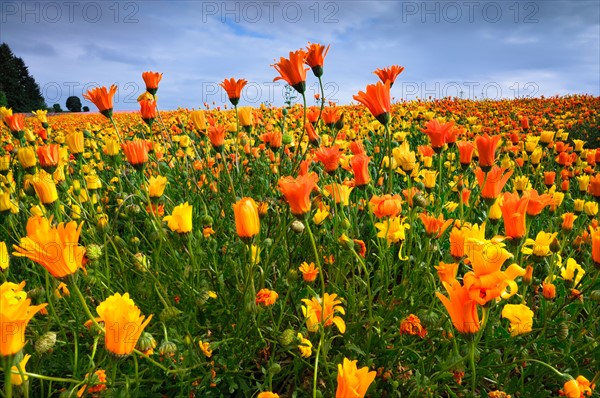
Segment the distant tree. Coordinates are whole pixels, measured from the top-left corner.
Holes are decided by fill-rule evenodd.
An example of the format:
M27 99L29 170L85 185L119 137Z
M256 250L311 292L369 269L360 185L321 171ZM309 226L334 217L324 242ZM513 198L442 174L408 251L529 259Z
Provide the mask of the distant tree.
M84 111L82 112L89 112L89 110L90 110L88 106L83 106L82 110Z
M14 112L29 112L40 109L45 109L46 105L38 85L30 74L28 68L22 59L14 55L6 43L0 44L0 69L2 72L0 75L0 90L4 92L6 97L7 106L12 108Z
M60 104L54 104L53 107L53 112L58 113L63 112L62 108L61 108Z
M69 96L66 102L66 108L71 112L81 112L82 108L82 104L78 96Z
M5 95L4 91L0 90L0 106L7 106L7 102L6 93Z

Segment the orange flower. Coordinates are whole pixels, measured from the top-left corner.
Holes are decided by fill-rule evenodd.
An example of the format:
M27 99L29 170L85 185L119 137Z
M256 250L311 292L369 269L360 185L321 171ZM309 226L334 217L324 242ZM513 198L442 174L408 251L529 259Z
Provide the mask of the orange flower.
M20 245L13 248L17 251L12 254L19 257L26 257L39 264L48 270L53 277L58 278L62 278L75 273L79 268L83 268L83 260L86 248L78 245L79 238L83 223L78 226L76 222L72 221L68 223L61 223L56 227L51 226L52 218L48 219L38 216L31 216L28 221L26 228L27 232L27 236L20 239Z
M366 92L360 91L357 95L353 95L353 99L361 103L368 108L373 115L381 124L386 125L390 122L390 111L391 107L390 102L390 83L388 82L383 83L379 82L376 84L367 85Z
M536 189L531 189L524 192L523 197L529 200L527 207L527 214L531 216L539 215L543 209L545 207L553 203L553 199L551 195L545 194L539 195Z
M495 199L501 194L502 190L515 170L511 170L504 174L505 169L494 166L487 169L485 173L481 168L477 168L475 172L476 177L481 190L481 196L486 199Z
M583 398L586 396L591 396L595 387L595 386L591 384L589 380L583 376L579 376L574 380L572 379L564 383L563 390L559 391L559 395L568 397L569 398Z
M371 180L371 179L368 167L370 159L366 154L362 153L353 156L350 162L354 176L354 182L355 186L363 186L368 184Z
M154 96L157 91L159 83L162 79L163 73L148 71L142 73L142 77L145 83L147 91Z
M111 85L110 90L107 90L106 87L97 87L89 90L85 93L83 95L84 98L95 104L101 114L108 118L112 118L113 104L113 97L117 90L117 85Z
M16 113L18 114L6 115L5 115L3 119L6 124L12 132L20 132L24 130L24 119L25 115L21 113Z
M304 281L308 283L314 282L319 272L319 269L314 266L316 265L312 262L309 264L305 262L303 262L299 268L299 270L302 274L303 278Z
M430 216L426 213L421 213L419 216L424 225L426 232L429 237L435 238L439 238L444 232L452 223L454 219L444 220L443 214L440 214L436 219L434 216Z
M445 123L441 123L436 119L431 119L425 126L425 128L419 129L430 138L431 145L438 154L446 143L447 138L454 126L454 122L452 121Z
M141 334L152 318L152 315L146 317L141 315L141 311L127 293L123 295L117 293L107 298L96 309L101 321L105 323L105 347L108 351L117 356L126 356L132 353Z
M305 126L305 130L308 136L309 140L309 142L313 145L318 147L320 142L320 137L316 131L311 123L307 123Z
M256 295L256 304L260 304L264 306L269 306L274 305L278 297L278 293L274 291L267 289L261 289Z
M40 166L46 171L50 173L54 172L59 161L59 144L50 144L48 145L40 146L37 148L37 152Z
M459 141L456 143L459 151L459 157L461 165L465 168L470 165L475 147L472 142L468 141Z
M438 266L435 266L439 277L442 282L450 283L456 279L458 268L458 263L448 263L440 262Z
M356 360L351 361L345 357L342 364L338 364L338 369L336 398L363 398L377 374L375 371L369 371L369 367L365 367L358 369Z
M600 227L597 227L593 229L590 225L591 240L592 246L592 258L595 264L600 264Z
M569 213L565 213L561 216L563 220L563 222L561 226L561 229L568 232L572 230L573 230L573 226L574 222L577 218L572 212L567 212Z
M552 171L548 172L544 172L544 184L548 187L552 186L555 182L556 172Z
M556 296L556 286L552 283L544 281L542 284L542 296L547 300L553 300Z
M309 68L304 68L305 61L307 53L302 49L289 53L289 60L281 57L279 63L271 65L281 74L272 81L284 80L301 94L304 94L305 90L306 72Z
M241 96L241 92L243 88L248 82L244 79L240 79L236 81L235 78L226 79L219 84L227 93L229 99L231 103L236 107Z
M592 177L589 182L588 189L589 194L597 198L600 198L600 173Z
M83 397L85 393L94 394L102 391L107 390L107 379L105 371L100 369L100 370L95 371L92 375L86 374L85 379L88 380L88 383L84 384L78 392L76 397L80 398Z
M517 290L517 286L514 280L517 276L525 276L525 270L516 264L512 264L503 271L500 270L505 261L514 256L505 249L505 245L498 239L489 240L474 238L470 238L465 244L465 250L472 267L472 271L466 273L463 277L463 281L465 288L469 290L470 297L479 304L484 305L489 301L498 297L507 298L515 294Z
M328 52L330 45L326 47L323 45L315 43L309 43L307 47L306 64L310 66L314 74L317 78L321 77L323 73L323 69L324 59Z
M436 291L436 295L440 300L448 312L454 326L459 333L467 335L475 334L480 328L480 324L477 309L477 303L470 297L468 289L460 284L455 278L449 282L441 282L448 293L448 297Z
M121 145L126 157L128 161L134 168L139 169L143 168L144 164L148 161L148 153L151 143L145 140L135 139L125 143Z
M495 162L495 154L498 144L501 139L501 135L498 135L491 137L487 133L483 136L476 137L475 142L478 150L479 156L479 165L484 171L488 171Z
M291 213L299 217L310 211L311 207L310 194L315 187L319 177L313 172L294 178L290 176L284 177L279 180L278 185L279 189L286 198L290 207Z
M315 156L317 160L324 164L325 171L329 174L333 174L338 169L339 161L342 155L339 145L336 145L332 147L321 147L315 151Z
M243 239L251 239L260 232L260 222L258 212L258 208L256 202L251 198L242 198L242 199L233 205L234 215L235 215L236 229L238 236Z
M153 122L157 115L156 100L143 100L139 102L141 108L140 111L142 119L151 127Z
M401 204L401 198L398 194L394 195L387 194L382 196L373 196L369 202L369 204L372 209L373 214L378 218L389 217L395 217L402 211Z
M5 282L0 285L0 307L2 310L0 313L0 356L4 357L13 355L19 352L26 344L25 333L27 325L36 313L45 308L47 303L34 306L31 305L31 299L27 297L27 293L23 289L26 283L24 280L19 285L9 282Z
M505 192L502 199L502 203L500 206L502 213L505 230L505 235L514 239L520 239L526 234L526 212L528 207L529 199L528 197L519 198L518 193L511 193Z
M390 88L392 87L398 75L403 72L405 68L402 66L397 65L393 65L382 69L376 69L373 73L377 75L383 83L390 82Z
M217 152L221 152L224 141L226 130L226 126L210 126L208 129L208 136L211 143L213 147Z
M400 335L406 334L411 335L416 335L423 338L427 335L427 330L422 325L419 317L413 314L411 314L401 321L400 328Z
M340 120L341 114L340 110L338 108L332 107L328 107L323 110L322 114L322 118L325 124L331 128L333 128L336 123Z

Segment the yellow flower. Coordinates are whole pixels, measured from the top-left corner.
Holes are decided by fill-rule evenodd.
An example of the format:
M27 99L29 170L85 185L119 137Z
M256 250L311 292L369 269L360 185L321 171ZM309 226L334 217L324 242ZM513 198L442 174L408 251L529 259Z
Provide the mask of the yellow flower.
M55 296L58 298L68 297L70 294L70 292L67 286L64 282L60 282L58 286L55 290Z
M239 107L238 110L239 122L242 127L246 127L251 126L254 124L253 117L253 108L251 107Z
M550 246L556 237L558 233L547 233L541 230L537 235L535 240L528 238L520 249L523 254L531 255L532 254L538 257L543 257L547 256L551 254Z
M148 317L141 315L141 311L130 298L128 292L123 295L117 293L107 298L96 309L101 321L105 323L105 348L110 352L118 356L125 356L132 353L141 334L152 318L152 314Z
M582 175L577 177L578 183L578 187L580 192L585 192L589 189L588 188L590 181L590 176L588 175Z
M25 374L22 378L20 373L21 370L24 374L26 372L25 367L28 361L31 357L32 356L28 354L23 357L23 358L19 363L19 367L15 366L12 366L11 371L11 384L19 386L20 385L25 381L28 380L28 376L26 375ZM20 371L19 370L20 367Z
M351 361L345 357L342 364L338 364L338 369L336 398L363 398L376 376L376 371L369 371L369 367L365 367L358 369L356 360Z
M579 213L583 212L585 203L586 202L582 199L575 199L574 202L574 212Z
M47 305L46 303L34 306L31 306L31 299L27 298L27 293L22 290L25 285L25 280L18 285L7 281L0 286L0 307L2 310L0 313L0 356L6 356L13 355L20 351L25 345L26 341L25 336L25 330L27 325L33 316Z
M530 189L531 185L530 184L529 179L527 176L523 175L524 176L518 176L513 178L513 182L514 188L518 191L525 191L529 189Z
M333 183L328 185L324 187L327 193L331 194L332 197L336 204L340 204L343 206L349 206L349 195L354 188L344 184Z
M300 352L301 357L306 358L310 357L312 353L312 343L307 339L300 333L299 332L297 336L300 341L298 348Z
M395 161L405 172L413 170L417 165L415 152L411 151L408 141L404 141L401 145L393 149L392 152Z
M99 177L95 174L91 174L85 176L86 185L88 190L96 190L101 188L102 186L102 182Z
M233 205L236 227L236 231L239 237L246 240L249 240L259 233L260 229L260 223L258 211L258 207L254 199L248 197L244 197Z
M599 210L599 204L596 202L589 201L584 203L584 211L588 216L593 217L597 215Z
M150 198L158 198L162 196L164 192L167 182L167 178L163 176L158 175L157 177L153 176L149 178L148 185L148 189Z
M432 189L435 187L438 173L437 171L427 170L426 170L422 173L424 174L423 181L424 185L426 189Z
M566 263L566 267L561 267L561 275L563 279L567 281L571 281L575 278L574 285L578 285L582 278L585 274L585 271L580 264L577 263L573 258L569 258ZM575 272L577 272L577 276L575 277Z
M377 233L377 237L382 238L386 238L389 243L395 243L402 240L406 239L405 233L406 229L410 229L410 225L407 223L403 223L404 218L397 217L393 217L383 222L377 223L376 222L375 227L380 231Z
M26 169L35 166L37 162L36 152L32 146L26 146L19 149L17 153L17 157L22 167Z
M205 131L206 129L206 121L205 114L203 110L197 110L190 112L190 118L196 129L200 131Z
M534 312L524 304L506 304L502 311L502 317L508 319L511 324L509 330L512 336L528 333L532 330Z
M312 261L309 265L307 262L303 262L299 268L299 270L302 274L303 278L304 281L309 283L313 282L316 278L319 272L319 269L315 267L315 265Z
M204 342L200 341L199 343L199 347L203 354L208 358L210 358L211 357L213 352L211 348L210 347L210 343L208 342Z
M74 131L66 136L66 140L67 146L69 150L72 154L78 154L84 152L84 135L82 131Z
M330 212L325 208L318 208L313 217L313 222L317 225L319 225L323 223L326 218L330 215Z
M9 265L9 257L6 244L5 242L0 242L0 271L3 271L7 269Z
M108 156L116 156L120 151L121 147L117 139L108 138L105 142L104 151Z
M167 216L162 219L167 222L170 229L175 232L182 233L187 233L192 231L192 216L193 206L189 205L186 201L184 204L179 205L174 208L171 216Z
M43 124L48 124L47 115L48 110L38 110L31 113L36 116L39 121Z
M302 302L307 305L302 306L302 311L306 319L307 329L311 332L317 331L320 323L325 327L335 324L341 334L345 333L346 327L344 320L340 317L335 315L336 311L344 315L346 310L340 305L341 301L338 299L336 294L331 294L325 293L323 299L314 296L312 299L302 299Z

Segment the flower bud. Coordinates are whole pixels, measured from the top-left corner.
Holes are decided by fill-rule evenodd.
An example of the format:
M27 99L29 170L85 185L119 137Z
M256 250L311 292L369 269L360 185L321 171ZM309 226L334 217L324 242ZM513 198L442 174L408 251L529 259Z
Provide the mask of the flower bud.
M291 230L298 234L299 234L303 233L305 228L304 224L300 221L298 220L294 220L291 225Z
M38 354L43 354L53 349L57 339L57 333L50 331L42 335L35 343L35 349Z

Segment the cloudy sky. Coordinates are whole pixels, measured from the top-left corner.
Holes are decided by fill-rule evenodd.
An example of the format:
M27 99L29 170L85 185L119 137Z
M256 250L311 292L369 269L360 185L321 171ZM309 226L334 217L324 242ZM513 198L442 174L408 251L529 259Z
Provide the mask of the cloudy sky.
M277 74L271 63L310 42L332 45L325 61L325 98L340 103L349 103L356 92L377 81L373 70L395 64L406 67L391 91L396 99L456 96L467 98L507 98L578 93L600 95L600 4L597 0L545 1L292 1L267 0L230 2L220 1L22 1L3 0L0 4L0 42L6 42L17 56L22 57L40 86L48 104L60 103L63 107L69 95L81 96L86 90L97 85L117 84L120 88L114 103L117 110L137 110L136 98L144 89L141 72L151 70L165 73L158 92L161 109L198 108L205 102L219 106L226 103L226 96L217 84L226 77L246 78L250 83L243 93L240 105L283 104L284 84L271 82ZM309 71L307 89L309 97L318 92L316 80ZM83 99L84 105L95 107Z

